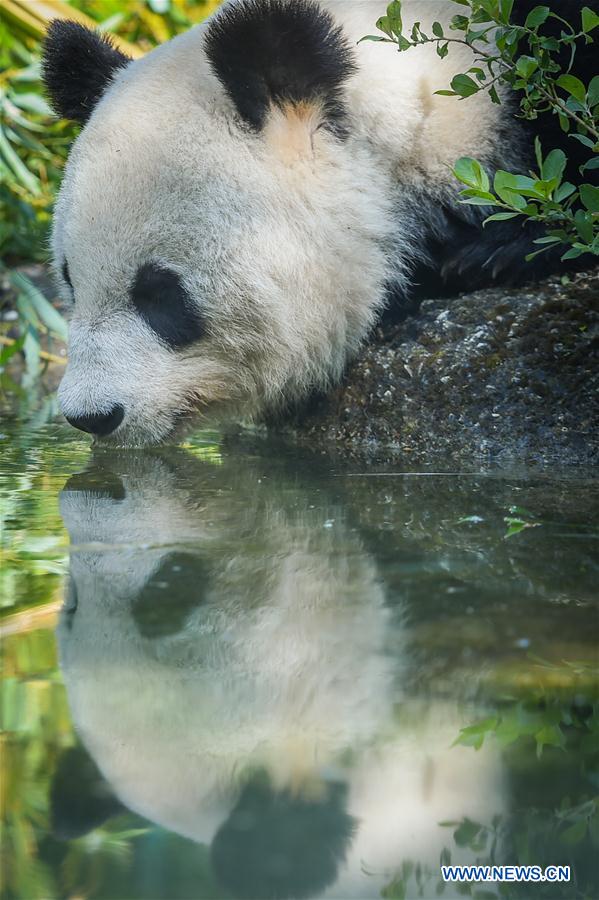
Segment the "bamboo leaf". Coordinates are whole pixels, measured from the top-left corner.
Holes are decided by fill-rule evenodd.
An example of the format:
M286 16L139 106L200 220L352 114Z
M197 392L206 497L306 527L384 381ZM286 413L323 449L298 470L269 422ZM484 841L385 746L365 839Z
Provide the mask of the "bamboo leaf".
M64 341L68 339L68 327L65 319L52 305L49 301L35 286L31 281L19 272L11 272L10 279L22 298L26 298L31 308L48 330Z

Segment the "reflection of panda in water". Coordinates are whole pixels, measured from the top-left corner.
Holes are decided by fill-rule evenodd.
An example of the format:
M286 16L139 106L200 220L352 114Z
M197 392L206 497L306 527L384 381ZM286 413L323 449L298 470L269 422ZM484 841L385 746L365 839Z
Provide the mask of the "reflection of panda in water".
M436 823L466 815L483 818L501 810L499 761L485 750L475 756L464 748L448 749L460 723L451 706L421 704L414 723L400 731L392 718L407 660L402 612L387 607L374 562L346 521L342 506L329 503L319 489L266 463L224 459L220 467L178 454L150 458L126 454L97 460L103 466L68 481L60 506L71 537L71 585L58 631L61 661L74 723L103 779L82 773L96 799L87 804L89 828L123 805L174 832L211 847L213 871L234 897L319 897L327 886L335 897L369 896L375 882L362 872L362 862L382 873L408 857L436 864L446 836ZM85 830L85 811L69 789L76 751L72 750L57 774L53 798L55 827L66 836Z
M516 279L548 271L551 254L528 266L523 262L533 236L515 221L480 228L485 211L456 203L457 187L449 168L460 155L474 155L491 169L502 167L526 171L532 162L525 124L511 117L511 101L495 106L485 93L463 102L433 94L474 62L469 48L453 47L447 59L440 61L432 45L399 55L393 46L356 42L372 30L382 4L349 0L236 0L210 20L132 63L102 37L72 23L55 22L48 35L44 66L46 84L57 111L86 125L71 154L55 213L53 247L64 300L73 303L68 368L61 387L62 409L72 425L122 445L165 441L196 414L229 414L251 419L284 407L332 384L361 343L389 297L408 298L418 282L428 289L465 289L486 281ZM462 7L453 3L404 3L405 26L418 19L427 31L432 17L446 23ZM554 116L533 123L547 150L564 141ZM580 2L561 0L559 10L579 22ZM592 44L576 55L581 66L593 69ZM568 151L573 168L584 148L569 140ZM522 18L535 0L517 0L514 15Z

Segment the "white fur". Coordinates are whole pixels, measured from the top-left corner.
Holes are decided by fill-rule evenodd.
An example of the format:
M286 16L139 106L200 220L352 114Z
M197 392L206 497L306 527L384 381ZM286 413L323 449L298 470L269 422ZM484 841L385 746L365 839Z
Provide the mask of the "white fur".
M318 106L302 116L275 110L261 135L240 129L233 105L209 68L203 50L205 27L200 25L119 71L73 148L56 208L52 246L58 271L66 258L75 290L67 370L59 393L67 417L106 412L117 402L125 407L125 420L110 439L121 444L150 444L170 437L179 413L225 415L251 419L335 382L368 333L384 301L386 282L406 286L410 265L420 252L422 227L411 193L425 182L432 197L455 190L448 166L460 154L490 152L498 111L484 97L467 104L431 95L466 64L461 52L441 62L431 47L400 54L388 45L363 43L355 48L360 71L347 84L351 137L342 143L321 127ZM152 259L176 270L209 324L211 334L183 352L169 352L131 308L127 292L138 266ZM382 6L379 2L326 2L353 42L372 30ZM457 8L453 3L406 3L405 19L447 19Z
M303 490L276 477L264 478L251 464L227 463L221 467L179 460L176 478L165 464L146 457L122 465L126 497L115 502L78 491L62 493L61 511L71 538L71 574L78 602L72 620L63 615L59 629L61 660L74 719L86 746L121 799L133 809L200 841L204 818L217 808L221 815L248 768L266 765L278 786L287 786L324 769L346 749L368 743L390 715L393 664L387 652L390 617L373 562L344 522L341 509L310 506ZM162 638L144 637L131 610L148 580L172 550L188 552L190 570L195 556L210 573L182 630ZM164 605L177 601L165 585ZM198 780L186 780L191 765ZM195 486L190 500L189 477Z
M60 657L73 718L83 742L119 799L134 811L188 838L209 844L234 807L246 778L257 768L266 770L274 787L314 796L330 777L348 784L347 812L356 819L356 831L338 881L326 896L345 898L379 896L380 887L409 859L437 870L440 850L451 843L451 832L438 822L468 817L485 822L504 810L503 772L498 751L486 745L479 751L450 745L467 719L455 701L434 699L426 694L406 698L401 686L406 677L415 678L406 628L401 618L392 622L374 561L345 520L341 507L311 504L304 486L275 474L265 479L251 461L227 461L220 467L178 461L176 475L158 459L133 457L119 462L127 497L116 502L80 492L64 492L60 507L71 537L71 573L79 602L72 618L63 614L59 628ZM184 549L208 562L211 574L208 589L179 632L162 638L144 638L132 614L132 604L168 551ZM453 848L454 862L473 862L471 851ZM173 599L165 589L165 605Z

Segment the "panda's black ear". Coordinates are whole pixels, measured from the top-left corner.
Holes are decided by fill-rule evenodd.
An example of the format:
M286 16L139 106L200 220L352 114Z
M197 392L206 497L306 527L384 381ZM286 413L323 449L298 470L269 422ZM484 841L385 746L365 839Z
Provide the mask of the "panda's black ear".
M355 69L352 51L341 27L336 25L330 14L313 0L242 0L226 6L210 21L205 38L205 49L212 68L234 103L241 117L256 131L262 128L272 105L282 108L318 106L323 125L341 135L345 129L345 113L342 92L343 84Z
M110 37L88 29L75 21L56 19L49 26L43 46L42 71L43 79L53 107L57 115L85 124L118 69L128 65L130 58L114 47Z

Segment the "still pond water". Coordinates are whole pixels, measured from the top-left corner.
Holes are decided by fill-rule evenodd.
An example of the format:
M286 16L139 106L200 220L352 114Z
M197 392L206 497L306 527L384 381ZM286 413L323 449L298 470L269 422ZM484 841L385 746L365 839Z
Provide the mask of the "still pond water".
M599 897L599 472L474 466L459 473L446 466L363 465L294 450L253 438L222 443L217 435L199 434L183 448L146 452L94 452L75 433L56 423L34 428L4 422L0 430L3 561L0 579L3 636L2 871L6 900L284 898L530 897L593 898ZM570 883L442 885L439 862L570 865Z

